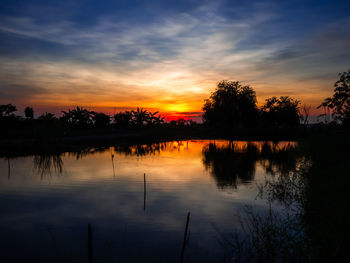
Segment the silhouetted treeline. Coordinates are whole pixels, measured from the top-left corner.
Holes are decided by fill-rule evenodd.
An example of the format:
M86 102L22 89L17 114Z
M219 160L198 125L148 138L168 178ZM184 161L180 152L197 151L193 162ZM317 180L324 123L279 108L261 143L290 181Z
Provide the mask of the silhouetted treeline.
M222 81L218 84L217 88L206 101L203 107L204 114L203 117L204 122L210 126L221 128L237 129L238 128L293 128L299 126L302 117L299 111L299 101L287 96L283 96L279 98L275 97L267 98L265 104L259 109L257 105L256 93L249 85L243 85L237 81Z
M302 120L304 125L308 125L309 113L310 107L305 105L300 109L300 101L288 96L282 96L278 98L274 96L266 99L264 104L259 108L257 104L256 92L248 85L243 85L238 81L224 81L218 83L217 88L205 102L203 109L203 119L204 123L212 127L234 130L238 128L267 128L288 129L298 127ZM339 80L335 82L333 96L325 99L318 108L325 107L325 115L330 114L334 120L330 121L332 126L341 125L345 127L350 127L350 69L347 72L339 73Z
M17 109L13 104L0 105L0 121L1 127L0 132L2 136L23 137L45 137L49 136L54 137L69 135L85 135L86 131L99 130L101 135L108 130L141 130L150 129L162 131L153 133L158 136L166 133L166 129L175 130L194 129L198 134L215 137L219 134L227 136L240 135L251 136L258 135L273 135L272 138L279 138L296 133L303 119L303 127L308 126L309 108L305 106L300 110L300 101L288 96L282 96L278 98L274 96L266 99L264 104L260 107L257 106L256 92L248 85L243 85L238 81L221 81L215 90L205 102L203 108L203 123L197 123L191 120L180 119L176 121L165 122L163 117L157 112L150 112L140 107L135 110L120 112L113 116L79 107L63 111L61 116L56 116L51 113L45 113L35 118L33 107L26 107L24 111L24 117L16 115ZM335 83L334 95L326 100L318 107L323 107L331 112L334 121L329 124L331 128L342 125L349 126L350 120L350 70L340 74L340 79Z
M0 105L0 116L1 132L2 136L24 136L59 136L71 134L79 135L84 134L89 131L99 131L103 132L117 130L132 130L166 128L180 128L193 127L199 125L193 121L181 119L177 121L165 122L163 117L157 112L150 112L139 107L135 110L120 112L112 116L99 112L91 111L82 107L77 107L66 111L62 111L61 117L47 112L34 119L34 109L30 107L26 107L24 111L24 117L15 114L18 112L17 107L11 104L6 105Z

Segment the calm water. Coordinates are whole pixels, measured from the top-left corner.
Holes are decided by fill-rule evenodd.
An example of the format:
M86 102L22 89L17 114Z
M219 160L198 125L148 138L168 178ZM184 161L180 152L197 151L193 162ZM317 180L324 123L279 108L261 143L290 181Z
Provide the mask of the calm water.
M266 178L294 169L297 159L288 155L288 151L294 147L295 143L281 142L277 144L257 142L249 143L245 142L209 141L181 141L121 148L92 149L81 152L30 156L6 159L0 159L0 240L1 262L89 262L88 243L88 223L92 230L90 248L94 262L179 262L184 235L187 213L190 212L189 239L185 249L184 262L212 262L229 261L222 246L219 232L228 233L241 230L237 214L241 214L246 205L252 206L254 210L264 212L268 206L266 200L257 197L259 184L263 184Z

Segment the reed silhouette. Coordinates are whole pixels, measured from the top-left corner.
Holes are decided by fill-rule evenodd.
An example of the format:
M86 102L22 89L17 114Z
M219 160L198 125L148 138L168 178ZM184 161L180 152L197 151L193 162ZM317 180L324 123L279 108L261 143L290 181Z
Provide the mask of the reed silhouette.
M349 233L349 212L347 208L350 198L348 189L350 182L347 175L350 169L350 163L346 160L350 153L350 138L348 134L342 133L326 134L310 137L299 142L299 151L304 155L293 170L280 169L281 173L267 180L264 185L260 187L260 195L266 195L270 205L268 212L264 214L254 211L248 207L244 213L239 215L241 228L245 235L240 235L237 231L229 234L218 231L223 243L231 252L230 257L236 262L348 262ZM277 203L283 206L283 210L273 210L272 205Z

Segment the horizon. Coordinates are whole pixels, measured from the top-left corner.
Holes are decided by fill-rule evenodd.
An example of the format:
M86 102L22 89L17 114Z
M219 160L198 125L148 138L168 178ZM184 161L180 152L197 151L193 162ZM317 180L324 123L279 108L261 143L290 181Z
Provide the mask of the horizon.
M267 97L290 96L312 107L311 114L314 118L324 112L315 108L326 98L330 96L339 73L348 70L350 53L349 45L350 21L347 13L350 3L346 1L291 1L280 3L273 1L255 1L248 3L241 1L154 1L100 1L85 3L79 0L66 3L39 0L14 2L5 0L0 3L0 104L15 104L21 113L26 106L34 107L35 114L51 112L57 115L60 111L77 106L110 114L139 107L152 111L158 111L169 120L181 118L197 120L202 113L203 103L215 89L220 80L237 80L252 87L256 91L259 107Z

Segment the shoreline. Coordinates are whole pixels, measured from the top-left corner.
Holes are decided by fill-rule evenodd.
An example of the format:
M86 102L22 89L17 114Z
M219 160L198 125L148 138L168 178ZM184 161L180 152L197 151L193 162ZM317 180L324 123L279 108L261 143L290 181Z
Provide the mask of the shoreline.
M175 129L170 131L149 130L131 131L119 131L112 133L103 133L87 134L64 136L51 136L32 138L4 138L0 139L0 157L22 156L39 153L54 153L61 152L78 151L83 149L116 146L130 146L134 145L158 143L170 141L191 140L199 140L220 139L238 141L236 140L253 141L294 141L306 136L299 131L294 132L286 131L276 131L273 133L270 131L255 133L251 130L239 131L231 134L209 130L179 130Z

